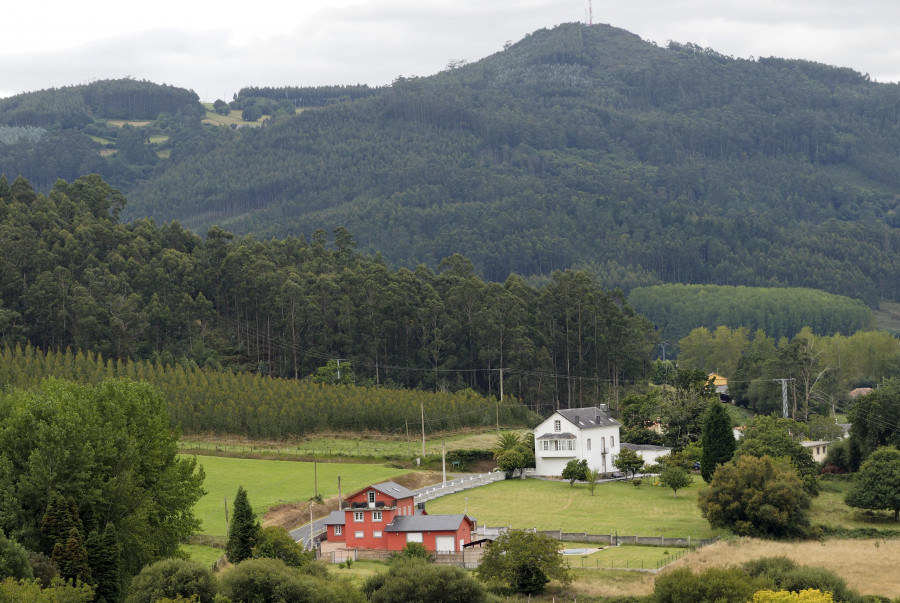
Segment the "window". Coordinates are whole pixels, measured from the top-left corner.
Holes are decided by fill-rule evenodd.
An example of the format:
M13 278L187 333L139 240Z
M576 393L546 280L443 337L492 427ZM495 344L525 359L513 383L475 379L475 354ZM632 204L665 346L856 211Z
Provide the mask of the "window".
M376 538L382 538L382 531L374 531L373 533L373 537Z
M355 531L355 535L354 533L355 538L359 539L363 539L364 537L364 532L362 531Z
M360 511L355 511L354 514L354 522L363 522L364 520L364 512Z
M568 442L568 450L575 450L575 441L570 439L570 440L566 441Z
M342 526L340 525L335 525L334 528L334 534L337 535L341 535L342 533Z
M615 438L614 436L610 436L610 447L615 447Z
M589 437L586 442L586 447L587 451L590 451L591 449L591 440Z
M375 491L369 491L368 494L368 502L371 504L376 502L376 495Z
M605 443L606 438L605 437L601 437L601 452L605 453L606 451L606 441Z
M554 432L561 432L561 421L559 420L555 420L554 423Z
M382 520L382 512L380 511L375 511L373 512L372 521L375 522L381 522Z
M542 450L547 451L550 449L550 441L548 440L544 440L541 442Z

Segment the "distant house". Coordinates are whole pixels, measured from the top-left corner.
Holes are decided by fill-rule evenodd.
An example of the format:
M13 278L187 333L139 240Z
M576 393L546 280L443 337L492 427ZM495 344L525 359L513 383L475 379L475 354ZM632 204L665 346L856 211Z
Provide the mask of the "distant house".
M643 459L645 463L649 465L657 463L659 458L671 454L672 448L663 446L643 444L620 443L621 449L626 449L634 451Z
M830 442L824 441L801 441L801 445L809 450L815 462L823 462L827 454L827 448Z
M534 429L535 441L536 474L546 476L560 476L567 463L574 459L580 460L586 459L590 468L599 470L604 473L615 471L614 463L619 454L620 448L619 432L621 424L610 416L605 405L581 408L558 410Z
M873 388L867 387L863 387L859 388L855 388L849 392L849 399L854 400L860 397L868 394L875 390Z
M713 381L713 384L717 393L721 395L723 394L728 395L728 382L726 377L711 372L708 376L708 379Z
M342 543L345 549L372 549L400 551L410 542L421 543L429 552L460 552L465 544L471 543L471 537L476 528L475 520L463 514L455 515L428 515L424 509L424 504L415 504L413 492L393 482L386 482L366 487L348 496L340 510L331 512L325 521L327 540L330 544Z

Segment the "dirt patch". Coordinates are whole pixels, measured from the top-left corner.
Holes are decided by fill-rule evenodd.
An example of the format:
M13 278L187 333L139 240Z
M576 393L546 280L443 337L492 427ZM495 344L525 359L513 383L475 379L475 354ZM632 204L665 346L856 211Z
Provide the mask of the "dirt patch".
M288 503L272 507L263 517L262 523L263 527L276 526L281 527L289 531L308 523L310 519L310 502L303 502L299 503ZM440 483L442 478L441 473L437 472L413 472L394 478L392 481L411 490L419 489L429 485ZM338 510L338 497L331 497L322 502L313 504L312 513L314 519L319 519L325 517L333 511ZM348 491L344 496L353 493Z

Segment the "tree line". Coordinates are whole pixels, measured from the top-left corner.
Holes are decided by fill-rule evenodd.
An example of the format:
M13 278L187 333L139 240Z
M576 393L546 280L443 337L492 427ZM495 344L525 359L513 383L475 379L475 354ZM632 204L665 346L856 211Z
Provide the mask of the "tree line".
M369 431L400 435L406 429L419 434L423 428L429 433L476 427L521 426L534 422L534 415L514 397L505 397L502 402L480 396L471 390L447 393L327 384L311 380L282 379L258 374L218 371L180 364L164 365L147 361L112 360L91 352L49 351L17 346L0 348L0 387L33 388L50 376L93 385L115 377L148 382L164 396L172 425L185 433L235 435L256 439L292 439L315 433L348 431L353 432Z
M761 329L768 336L778 340L783 337L791 339L807 326L818 335L850 334L863 330L871 330L874 325L873 312L859 300L803 288L741 287L726 286L671 284L636 288L629 293L628 300L635 310L650 319L659 330L661 338L674 344L669 352L673 358L679 353L680 345L674 345L695 329L701 327L712 330L722 326L732 329L744 328L751 333Z
M148 219L122 224L117 218L127 202L123 195L95 175L56 184L47 196L35 193L24 178L0 184L0 343L28 345L47 350L82 350L115 359L143 359L299 379L317 372L331 360L350 364L360 385L443 391L471 390L496 397L514 396L536 410L586 405L617 396L621 388L645 377L656 337L649 322L634 312L620 292L603 290L587 272L567 270L554 273L545 287L537 288L514 275L501 284L478 279L470 261L461 255L449 256L436 267L390 270L381 257L356 253L354 236L344 228L335 229L332 240L320 229L309 242L301 238L260 241L251 236L237 237L214 226L204 240L174 222L158 227Z

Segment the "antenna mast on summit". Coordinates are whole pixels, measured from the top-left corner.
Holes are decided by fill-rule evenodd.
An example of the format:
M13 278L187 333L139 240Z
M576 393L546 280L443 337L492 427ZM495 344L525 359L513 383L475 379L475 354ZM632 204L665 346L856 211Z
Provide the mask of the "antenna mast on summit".
M589 26L593 25L593 17L592 4L592 0L588 0L588 24Z

